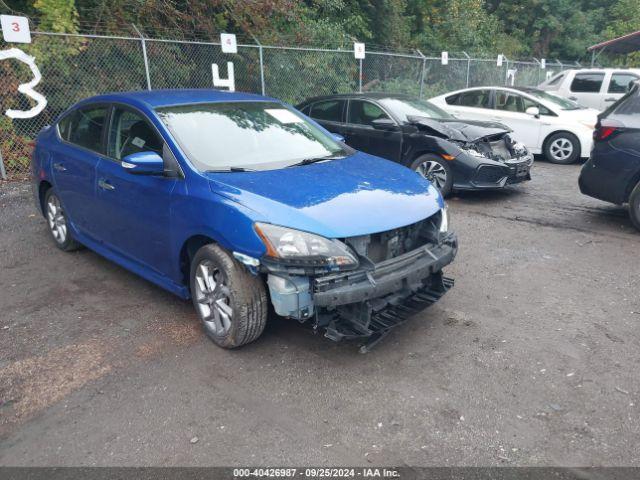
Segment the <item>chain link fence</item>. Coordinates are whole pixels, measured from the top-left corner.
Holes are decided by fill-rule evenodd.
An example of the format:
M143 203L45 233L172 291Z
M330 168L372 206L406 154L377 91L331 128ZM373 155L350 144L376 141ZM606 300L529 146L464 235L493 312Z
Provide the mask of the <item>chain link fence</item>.
M27 97L18 93L18 86L31 80L33 76L26 64L14 59L0 61L0 100L2 107L0 114L0 179L20 179L28 176L33 141L39 131L69 106L80 99L104 92L148 89L213 88L212 64L218 64L221 78L227 76L227 61L234 64L236 90L268 95L295 104L311 96L359 91L402 93L427 98L456 89L480 85L503 85L513 81L516 85L536 85L545 79L548 72L570 67L576 64L547 63L545 71L538 62L512 61L506 60L498 67L495 59L472 58L465 54L454 56L443 66L440 57L428 57L417 51L413 54L369 51L363 60L355 59L352 50L293 47L280 47L255 44L239 45L235 54L223 53L219 43L118 36L83 35L34 32L32 44L2 45L0 49L18 48L33 57L42 75L42 80L34 89L47 98L47 107L35 117L26 119L12 119L5 115L6 109L27 110L34 106Z

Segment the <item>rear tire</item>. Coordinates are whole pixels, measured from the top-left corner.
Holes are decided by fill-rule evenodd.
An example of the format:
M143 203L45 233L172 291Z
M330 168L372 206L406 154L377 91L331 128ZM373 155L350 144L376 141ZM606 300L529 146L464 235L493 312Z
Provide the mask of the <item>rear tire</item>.
M53 188L49 188L45 194L44 199L44 211L50 233L57 247L62 250L68 252L77 250L83 246L73 239L69 226L68 218L56 193Z
M640 181L635 187L630 195L629 200L629 215L632 223L636 229L640 230Z
M266 325L268 305L264 283L260 278L251 274L224 250L216 244L209 244L200 248L191 261L190 280L191 293L195 309L202 322L205 332L218 346L229 349L236 348L256 340L262 333Z
M452 170L448 162L437 155L433 154L426 154L418 157L411 163L410 168L431 182L433 186L439 190L443 197L447 197L451 192L453 184L453 175Z
M545 142L543 151L546 158L549 162L557 164L571 164L577 161L580 156L581 147L578 138L574 135L568 132L557 132L548 137Z

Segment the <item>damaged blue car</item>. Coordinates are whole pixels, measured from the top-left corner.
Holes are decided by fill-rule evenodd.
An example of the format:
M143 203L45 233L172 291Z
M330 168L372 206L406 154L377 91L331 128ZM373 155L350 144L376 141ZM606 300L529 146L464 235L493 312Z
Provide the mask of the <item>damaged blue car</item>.
M235 348L257 339L265 328L270 302L276 314L309 324L332 340L361 339L369 346L411 315L438 300L454 283L441 272L456 256L457 240L450 228L442 196L425 178L402 166L352 149L301 113L275 99L255 95L207 90L177 90L107 94L83 100L66 111L38 136L32 162L35 198L56 245L66 252L85 246L184 299L191 298L207 335L220 347Z

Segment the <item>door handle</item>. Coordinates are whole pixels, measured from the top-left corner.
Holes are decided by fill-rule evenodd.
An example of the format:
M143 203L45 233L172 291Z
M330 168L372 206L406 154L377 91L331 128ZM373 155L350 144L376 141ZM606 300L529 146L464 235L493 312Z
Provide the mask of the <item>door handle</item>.
M607 98L603 101L608 102L613 102L617 100L616 98Z
M114 186L106 180L102 179L101 178L98 182L98 185L101 189L111 191L115 190L115 186Z
M67 170L65 166L61 163L59 162L57 162L53 164L53 168L58 171L63 172Z
M577 100L577 97L573 96L570 96L569 99L575 101Z

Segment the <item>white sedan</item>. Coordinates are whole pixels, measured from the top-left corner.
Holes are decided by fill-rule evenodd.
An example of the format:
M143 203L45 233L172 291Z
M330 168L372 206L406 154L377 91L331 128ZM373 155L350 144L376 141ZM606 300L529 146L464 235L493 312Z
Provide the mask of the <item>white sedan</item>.
M597 120L598 110L580 107L577 103L533 87L479 87L455 91L430 99L433 103L459 118L500 122L513 130L512 138L524 144L533 154L543 154L551 163L568 164L589 156L591 150L593 130Z

